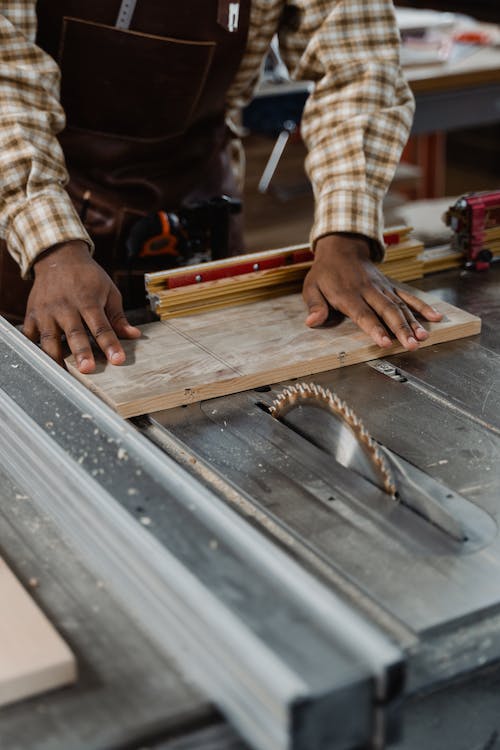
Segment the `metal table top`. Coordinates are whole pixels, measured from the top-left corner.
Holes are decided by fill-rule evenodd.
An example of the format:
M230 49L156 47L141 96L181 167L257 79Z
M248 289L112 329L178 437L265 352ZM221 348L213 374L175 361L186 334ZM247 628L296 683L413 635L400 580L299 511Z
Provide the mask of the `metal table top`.
M416 750L422 746L422 728L437 704L444 718L453 706L464 705L466 689L456 691L456 703L419 700L422 690L449 684L450 680L494 663L500 657L500 585L497 581L498 556L493 546L474 555L454 557L395 534L387 548L387 531L347 502L331 527L332 512L324 502L302 507L293 503L298 483L286 463L265 465L270 456L255 443L249 448L238 420L241 397L218 398L218 409L233 418L234 432L225 435L209 411L216 401L198 407L198 421L185 420L190 408L171 411L161 422L166 431L164 449L193 470L192 456L206 460L209 471L196 475L227 502L320 579L386 631L410 654L406 740L397 744L398 750ZM0 715L0 746L2 750L142 747L146 744L167 750L242 749L243 745L222 722L198 690L192 688L110 593L88 569L54 525L4 473L0 482L0 536L3 553L23 582L35 575L41 582L34 594L76 651L81 663L81 680L76 688L57 692L4 709ZM455 270L430 276L414 284L482 317L484 331L477 337L391 358L391 362L407 376L407 383L395 383L365 364L323 374L316 379L331 386L353 404L375 436L498 518L500 511L500 469L497 458L500 447L500 267L483 274ZM470 743L485 737L486 725L468 723L468 733L454 735L455 750L470 750ZM320 496L326 487L308 475L302 465L302 497ZM441 606L441 581L446 583L452 615ZM265 392L246 394L253 404L270 396ZM485 680L477 679L477 695L488 691ZM419 576L424 576L428 589L419 591ZM496 674L488 684L498 684ZM218 433L217 441L205 439Z

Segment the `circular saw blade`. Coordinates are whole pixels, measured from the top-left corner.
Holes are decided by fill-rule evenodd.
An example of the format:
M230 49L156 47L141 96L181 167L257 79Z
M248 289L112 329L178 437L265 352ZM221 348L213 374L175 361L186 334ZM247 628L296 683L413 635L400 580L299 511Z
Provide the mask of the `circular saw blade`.
M273 417L281 421L294 409L301 406L309 406L318 407L336 417L337 428L333 437L335 441L334 454L337 461L348 468L352 469L377 485L395 499L397 491L393 475L388 463L362 422L348 405L330 390L314 383L305 383L301 382L286 387L277 397L270 406L270 412ZM322 440L312 440L322 448Z

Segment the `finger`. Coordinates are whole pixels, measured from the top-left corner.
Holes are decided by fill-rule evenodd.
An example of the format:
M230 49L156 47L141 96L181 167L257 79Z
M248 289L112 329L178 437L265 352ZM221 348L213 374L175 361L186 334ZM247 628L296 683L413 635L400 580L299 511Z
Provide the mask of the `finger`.
M395 292L411 309L415 311L424 318L432 322L438 322L444 317L440 312L419 298L399 288L395 288Z
M75 359L76 365L81 373L88 374L94 371L95 367L95 361L88 334L84 327L80 314L76 310L68 314L59 322L65 334L67 343Z
M37 344L40 339L40 335L38 327L35 316L29 312L27 312L24 321L22 330L24 335L33 342Z
M410 315L407 314L407 318L410 325L413 331L415 338L420 342L425 341L429 337L429 333L414 317L410 312Z
M429 335L427 331L415 317L410 309L402 300L395 291L388 290L385 293L400 309L404 315L418 342L423 341L427 339Z
M353 320L359 328L369 335L377 345L383 348L389 348L392 343L387 331L373 311L362 298L355 298L344 301L339 301L338 306L340 310Z
M39 338L41 349L50 357L63 367L62 345L61 336L61 331L54 318L39 322Z
M105 310L110 324L119 338L134 339L141 336L141 332L139 328L131 325L128 321L123 309L122 300L122 296L114 286L110 292Z
M418 342L408 321L407 316L408 311L404 302L396 303L385 294L372 287L366 292L365 297L366 302L375 310L378 315L387 325L390 330L396 337L403 347L411 351L418 349Z
M109 362L114 365L120 365L124 363L125 359L125 353L102 307L96 306L86 308L82 311L83 317L96 342L105 355Z
M314 281L309 281L306 276L303 287L303 298L308 310L308 314L306 318L306 325L313 327L322 325L328 319L329 311L328 303Z

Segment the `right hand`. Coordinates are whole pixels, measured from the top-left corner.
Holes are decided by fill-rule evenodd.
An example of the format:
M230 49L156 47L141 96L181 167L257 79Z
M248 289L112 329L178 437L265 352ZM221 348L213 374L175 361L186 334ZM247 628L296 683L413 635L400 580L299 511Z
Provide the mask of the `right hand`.
M42 349L59 364L63 365L63 353L61 335L64 334L80 372L88 374L95 370L95 362L86 326L111 364L120 365L125 362L125 353L117 337L132 339L140 337L140 330L129 324L123 310L121 294L108 275L91 257L87 245L79 240L56 246L45 253L35 262L34 269L35 280L28 301L23 331L30 340L40 343Z
M442 319L442 314L415 296L396 286L379 271L370 259L370 249L368 240L357 235L339 233L322 237L317 241L314 262L304 281L303 296L310 311L305 323L310 327L321 326L328 318L329 306L350 318L382 348L390 348L393 343L391 333L407 351L417 350L420 343L426 340L429 334L415 316L420 315L422 319L435 323Z

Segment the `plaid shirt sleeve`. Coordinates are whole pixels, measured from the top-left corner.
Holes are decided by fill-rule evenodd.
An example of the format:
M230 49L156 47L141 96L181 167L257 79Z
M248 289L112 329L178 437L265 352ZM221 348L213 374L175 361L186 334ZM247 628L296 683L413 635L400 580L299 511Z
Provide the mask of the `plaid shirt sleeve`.
M54 61L33 44L36 33L36 0L7 0L1 3L0 17L0 237L6 240L9 251L19 265L23 276L27 274L37 256L45 250L60 242L78 239L87 242L92 247L91 240L83 227L64 187L68 179L63 155L56 136L64 127L65 119L59 100L59 71Z
M362 234L374 240L374 259L379 259L383 251L382 201L392 178L411 127L415 102L399 65L399 37L392 0L253 0L248 51L230 94L230 99L241 106L256 85L262 60L273 33L279 32L281 54L294 79L314 81L315 86L306 104L301 125L302 135L308 148L306 168L314 189L316 209L311 235L312 246L322 236L335 232L350 232Z
M399 66L399 40L391 0L252 0L251 21L247 50L228 97L228 107L239 106L249 100L258 80L261 64L274 33L279 32L282 55L295 78L315 81L315 88L306 105L301 129L309 151L306 165L316 195L316 215L310 238L313 243L324 234L340 231L358 232L380 243L382 230L381 205L410 129L414 103ZM4 0L0 8L0 176L0 234L25 275L39 254L58 242L79 239L93 246L64 188L68 178L62 153L56 135L64 128L64 115L59 102L59 71L54 61L33 44L36 31L36 0Z

